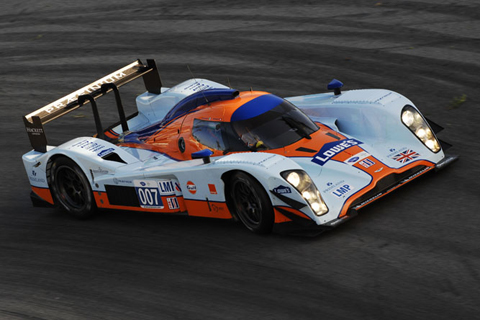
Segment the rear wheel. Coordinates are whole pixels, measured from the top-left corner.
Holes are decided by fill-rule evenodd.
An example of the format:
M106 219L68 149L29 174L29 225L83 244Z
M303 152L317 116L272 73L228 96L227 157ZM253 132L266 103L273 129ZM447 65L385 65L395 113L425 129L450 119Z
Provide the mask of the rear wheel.
M56 202L62 206L67 211L78 219L85 219L91 217L94 213L96 208L93 197L92 191L88 180L85 176L83 172L75 162L68 158L64 157L60 157L55 159L54 159L51 167L50 184L51 190Z
M260 234L269 233L272 229L274 221L274 215L272 205L265 190L259 182L249 175L242 172L238 172L233 175L231 179L230 190L230 195L235 213L246 227L253 232Z

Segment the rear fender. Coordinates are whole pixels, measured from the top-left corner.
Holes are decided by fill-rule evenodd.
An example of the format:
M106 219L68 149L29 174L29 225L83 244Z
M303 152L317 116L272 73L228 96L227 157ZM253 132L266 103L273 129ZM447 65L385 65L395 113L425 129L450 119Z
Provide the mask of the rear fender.
M23 156L23 160L26 171L32 186L43 188L48 188L48 171L51 164L56 157L64 156L69 158L75 162L82 170L92 185L95 177L114 173L118 168L132 163L139 162L139 160L127 152L113 144L103 140L91 137L80 137L67 142L57 147L47 146L47 153L41 153L33 150Z

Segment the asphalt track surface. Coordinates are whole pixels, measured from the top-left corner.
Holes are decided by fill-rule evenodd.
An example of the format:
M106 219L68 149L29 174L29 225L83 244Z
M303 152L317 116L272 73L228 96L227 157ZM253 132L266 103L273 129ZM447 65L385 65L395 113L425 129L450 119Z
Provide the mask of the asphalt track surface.
M1 142L0 189L0 319L430 319L478 319L480 314L480 199L479 140L480 4L476 1L310 1L302 4L292 1L191 2L163 1L80 1L7 1L0 3L0 104ZM445 170L424 177L361 210L359 216L331 232L315 238L252 234L240 225L229 221L125 212L103 212L91 221L77 221L54 209L32 207L29 198L29 185L20 156L31 149L20 117L137 59L156 58L164 84L168 87L191 77L187 64L196 77L227 83L240 90L257 89L285 96L324 92L327 84L334 77L344 82L345 90L363 88L386 88L405 94L430 118L446 128L439 136L455 146L448 152L460 155L460 160ZM76 112L45 126L51 144L95 131L90 109ZM125 104L134 111L133 97L144 90L141 81L125 87ZM115 117L114 107L101 115Z

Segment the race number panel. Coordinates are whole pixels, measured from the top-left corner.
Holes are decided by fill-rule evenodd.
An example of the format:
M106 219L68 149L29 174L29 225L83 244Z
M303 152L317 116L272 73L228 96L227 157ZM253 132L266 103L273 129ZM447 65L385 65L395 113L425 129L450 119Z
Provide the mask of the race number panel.
M158 182L154 180L134 180L134 184L136 193L141 207L144 208L162 209L164 208L159 187Z

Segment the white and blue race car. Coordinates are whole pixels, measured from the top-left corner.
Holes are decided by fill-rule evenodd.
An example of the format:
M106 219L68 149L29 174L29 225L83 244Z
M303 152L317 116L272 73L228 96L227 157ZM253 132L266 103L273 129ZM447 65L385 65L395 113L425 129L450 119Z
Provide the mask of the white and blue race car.
M342 83L334 79L327 87L334 92L284 98L262 91L238 91L218 83L203 79L191 79L170 88L163 87L154 60L147 60L147 64L136 61L80 89L25 116L24 121L33 149L22 157L32 190L31 197L35 206L44 204L59 206L79 218L89 218L100 208L155 212L238 220L255 233L279 232L316 234L332 228L356 215L358 210L431 170L438 170L458 158L444 155L444 149L449 145L437 139L436 134L442 128L425 118L409 99L393 91L376 89L341 91ZM94 115L97 132L95 136L79 137L58 146L48 146L43 125L89 103ZM147 91L136 98L138 112L127 117L124 112L118 88L142 76ZM115 94L120 121L108 127L103 127L95 100L111 92Z

